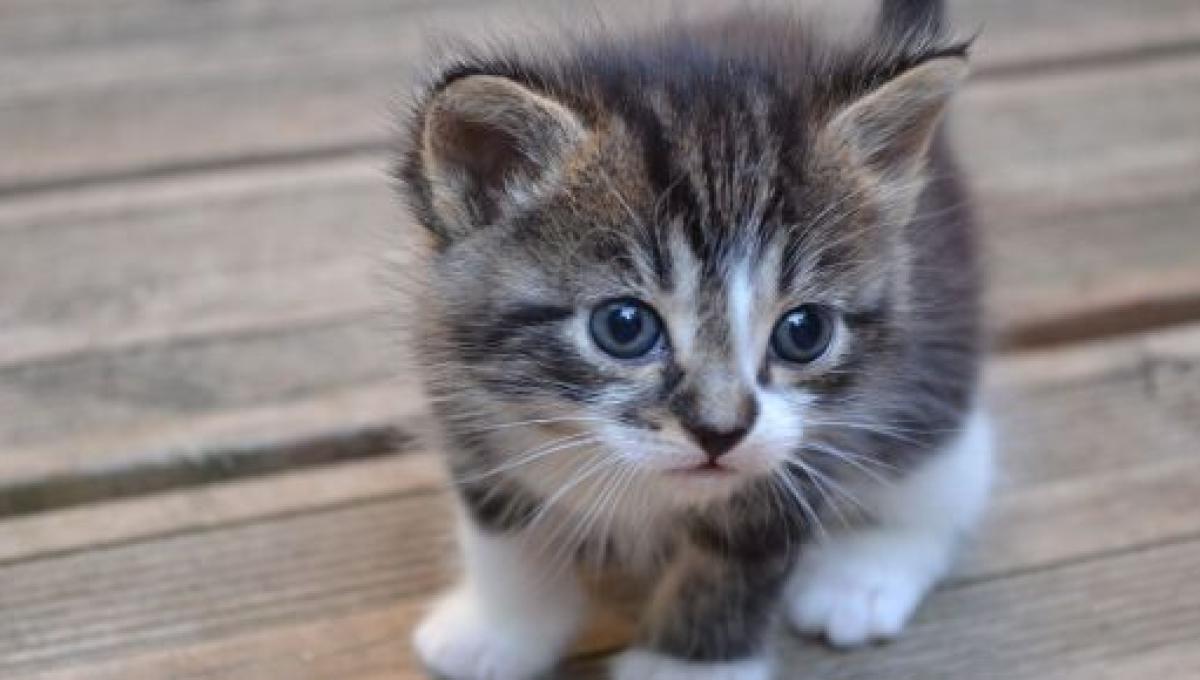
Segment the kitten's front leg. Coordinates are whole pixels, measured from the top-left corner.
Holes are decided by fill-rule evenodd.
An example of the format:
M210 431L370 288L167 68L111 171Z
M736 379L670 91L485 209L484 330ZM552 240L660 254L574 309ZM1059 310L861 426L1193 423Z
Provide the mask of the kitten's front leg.
M790 560L784 555L761 556L758 560L744 559L690 545L676 557L657 587L643 620L636 646L616 659L613 668L613 680L768 680L771 676L771 664L766 651L769 633L780 593L790 570Z
M865 499L875 516L875 524L832 534L804 550L788 590L788 614L793 625L802 632L823 635L832 644L843 648L895 637L906 624L923 598L949 568L954 549L963 532L975 524L982 513L992 478L991 433L983 414L975 414L957 438L909 476Z
M479 528L468 518L460 519L460 542L466 570L462 581L442 599L416 629L413 642L420 657L429 668L448 680L531 680L553 667L570 646L585 616L586 597L570 568L551 569L534 557L539 554L517 533L495 533Z

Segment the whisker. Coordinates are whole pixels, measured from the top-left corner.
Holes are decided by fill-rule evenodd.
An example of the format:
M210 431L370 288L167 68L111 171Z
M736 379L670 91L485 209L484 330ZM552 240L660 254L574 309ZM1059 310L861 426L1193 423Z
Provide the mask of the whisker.
M594 435L584 434L560 438L534 448L522 454L518 457L486 471L457 478L461 482L476 482L529 464L555 453L600 442Z
M780 481L782 487L800 507L802 513L806 516L817 531L822 537L828 537L828 533L820 519L819 515L800 490L796 488L791 477L781 470L775 470L771 475L771 479Z
M564 423L610 422L610 419L595 417L558 417L554 418L537 418L519 421L506 422L472 429L459 430L455 431L462 434L477 434L519 427Z
M843 528L849 527L850 523L837 501L836 497L826 489L823 482L828 481L812 467L799 460L790 460L785 463L800 470L807 478L811 480L818 493L829 506L836 516Z
M798 467L812 480L814 484L824 488L825 487L847 500L859 510L865 513L869 513L869 509L860 499L829 475L823 472L819 468L810 465L799 459L788 460L787 463ZM835 509L844 526L850 526L845 517L839 510L835 505ZM835 498L831 495L826 496L832 503Z
M825 454L839 461L846 463L866 475L874 481L889 488L895 486L895 482L888 479L878 472L868 467L867 463L877 464L890 471L896 471L896 466L871 458L864 457L859 454L853 454L819 442L810 442L804 446L811 451Z

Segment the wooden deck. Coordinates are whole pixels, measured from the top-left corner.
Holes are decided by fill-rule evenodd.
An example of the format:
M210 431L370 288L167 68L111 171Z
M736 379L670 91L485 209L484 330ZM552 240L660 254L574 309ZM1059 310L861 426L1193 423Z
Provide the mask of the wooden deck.
M390 350L371 267L384 235L405 222L384 178L389 106L431 29L487 28L500 17L541 16L567 3L391 0L4 0L0 19L0 678L16 680L392 680L423 677L408 648L408 630L429 599L453 574L445 485L434 455L420 445L422 405L397 353ZM956 135L977 188L991 265L990 317L999 349L988 370L988 390L1003 431L1004 481L986 529L900 642L844 655L788 636L780 641L794 677L832 679L1197 679L1200 675L1200 9L1195 0L962 0L952 3L964 26L984 25L973 81L955 112ZM616 638L605 627L562 677L594 677Z

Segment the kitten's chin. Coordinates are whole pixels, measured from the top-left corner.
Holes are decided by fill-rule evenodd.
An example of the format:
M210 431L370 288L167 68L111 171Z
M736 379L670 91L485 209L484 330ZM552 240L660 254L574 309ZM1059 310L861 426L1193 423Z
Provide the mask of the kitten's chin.
M660 473L659 482L664 488L664 493L677 503L683 505L698 505L728 497L747 483L753 477L749 473L726 466L703 464L690 467L670 469Z

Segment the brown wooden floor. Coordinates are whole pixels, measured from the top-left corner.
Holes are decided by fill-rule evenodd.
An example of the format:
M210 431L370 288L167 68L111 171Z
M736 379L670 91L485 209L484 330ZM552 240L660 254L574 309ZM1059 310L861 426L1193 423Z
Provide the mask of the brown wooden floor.
M389 108L432 29L491 29L499 17L559 15L578 3L387 0L6 0L0 4L0 679L378 680L422 677L407 647L408 629L427 601L453 574L444 483L434 457L410 435L421 428L421 403L389 345L371 272L386 235L407 223L384 181ZM977 189L992 267L989 309L999 348L987 378L1004 437L1004 479L990 521L951 581L931 598L906 636L893 645L843 655L787 636L781 641L790 679L1200 679L1200 5L1194 0L961 0L951 3L965 27L983 24L974 79L956 111L956 133ZM563 677L594 677L611 640L600 636Z

